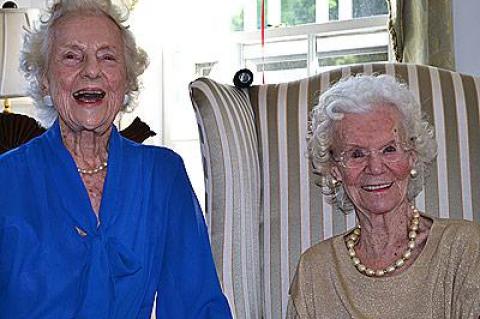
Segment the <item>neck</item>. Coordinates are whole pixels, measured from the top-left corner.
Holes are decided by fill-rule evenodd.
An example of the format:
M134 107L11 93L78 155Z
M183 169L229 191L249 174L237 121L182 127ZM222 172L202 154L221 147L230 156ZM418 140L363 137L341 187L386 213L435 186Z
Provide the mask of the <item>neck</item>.
M69 127L62 121L60 121L60 126L63 143L71 154L77 166L80 167L87 168L96 167L107 160L108 156L108 143L111 132L111 128L104 132L100 133L85 130L75 131Z
M366 256L370 259L384 259L387 254L395 254L400 250L404 249L408 241L409 222L412 217L413 213L407 201L404 201L392 211L382 214L367 214L361 211L356 211L362 231L360 239L357 247L361 252L361 254Z

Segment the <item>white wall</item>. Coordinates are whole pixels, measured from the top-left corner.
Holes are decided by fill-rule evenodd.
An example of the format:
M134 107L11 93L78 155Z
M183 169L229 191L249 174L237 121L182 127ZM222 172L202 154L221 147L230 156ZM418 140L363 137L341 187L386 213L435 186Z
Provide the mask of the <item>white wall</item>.
M480 76L480 16L480 0L453 0L454 34L455 55L456 63L456 70L465 73Z

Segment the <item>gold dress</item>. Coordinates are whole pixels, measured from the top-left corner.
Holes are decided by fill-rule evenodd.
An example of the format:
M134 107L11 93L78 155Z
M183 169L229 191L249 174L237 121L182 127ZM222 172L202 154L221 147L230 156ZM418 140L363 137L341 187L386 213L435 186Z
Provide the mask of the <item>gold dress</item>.
M432 218L433 222L427 241L421 253L410 267L397 275L380 278L368 277L358 272L351 261L342 234L314 245L301 256L296 273L290 288L290 294L287 319L318 319L322 318L335 319L351 318L360 319L386 318L391 319L440 319L444 318L453 319L480 318L480 226L473 222Z

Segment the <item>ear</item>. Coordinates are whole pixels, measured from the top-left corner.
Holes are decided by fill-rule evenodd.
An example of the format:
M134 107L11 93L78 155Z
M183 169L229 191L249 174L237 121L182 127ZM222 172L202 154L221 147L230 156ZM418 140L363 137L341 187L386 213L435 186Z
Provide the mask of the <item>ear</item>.
M331 175L338 181L341 182L343 181L340 169L336 164L333 164L330 170Z

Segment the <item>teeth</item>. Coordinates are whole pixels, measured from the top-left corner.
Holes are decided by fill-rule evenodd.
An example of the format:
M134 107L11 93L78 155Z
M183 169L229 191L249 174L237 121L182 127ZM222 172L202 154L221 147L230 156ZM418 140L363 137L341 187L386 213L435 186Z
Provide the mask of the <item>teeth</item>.
M76 98L80 98L81 96L88 95L95 95L103 97L106 94L101 90L80 90L75 92L74 91L73 96Z
M386 188L392 185L390 184L392 183L388 183L384 184L376 185L363 186L362 188L366 190L370 191Z

